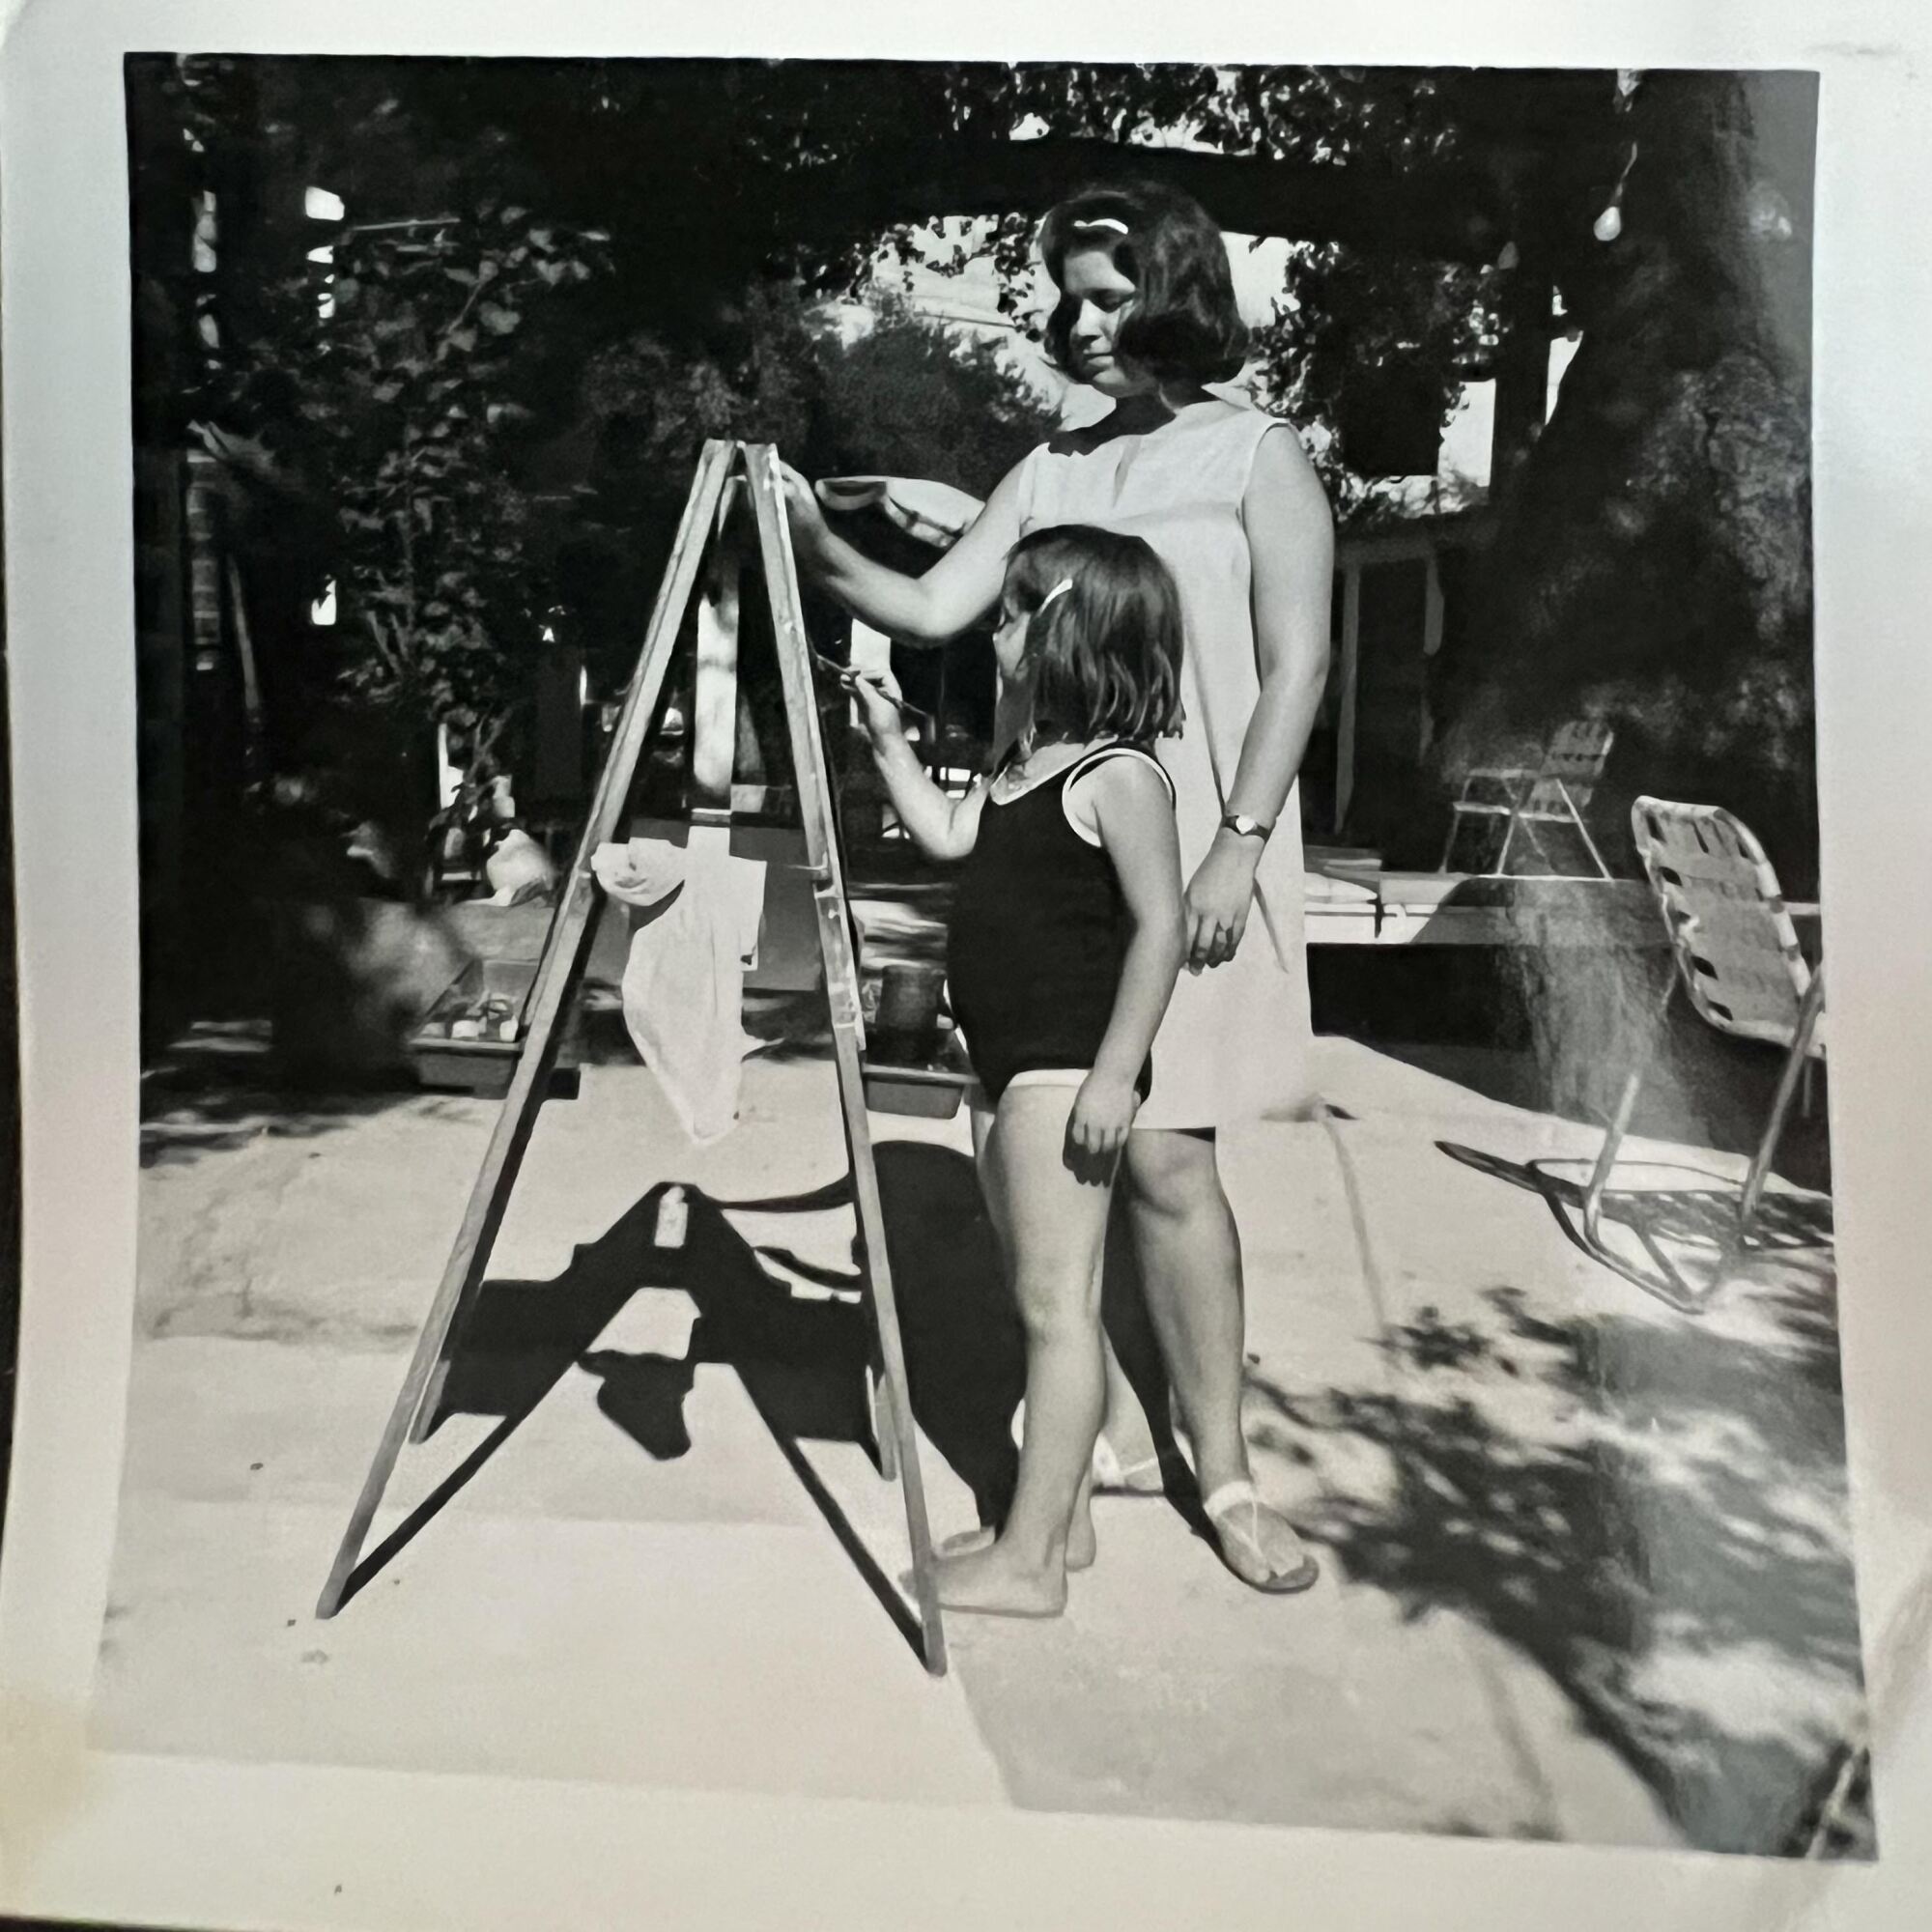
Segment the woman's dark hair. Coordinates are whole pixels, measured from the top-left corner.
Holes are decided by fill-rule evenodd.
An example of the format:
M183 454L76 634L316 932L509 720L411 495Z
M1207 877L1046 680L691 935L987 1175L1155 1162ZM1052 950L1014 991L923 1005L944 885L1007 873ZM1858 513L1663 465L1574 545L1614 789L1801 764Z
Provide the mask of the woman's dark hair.
M1063 287L1066 256L1092 248L1107 252L1119 271L1135 285L1137 296L1116 340L1116 354L1162 381L1226 382L1237 374L1246 356L1250 334L1238 312L1226 247L1217 224L1190 196L1162 183L1137 182L1083 189L1050 210L1039 232L1042 254L1056 286ZM1057 366L1068 366L1068 336L1077 306L1063 295L1046 325L1047 350Z
M1029 616L1027 659L1033 712L1032 739L1080 742L1110 736L1140 742L1179 729L1181 714L1179 682L1183 639L1179 593L1166 567L1144 538L1087 526L1069 525L1037 529L1022 537L1009 554L1004 591L1012 606Z

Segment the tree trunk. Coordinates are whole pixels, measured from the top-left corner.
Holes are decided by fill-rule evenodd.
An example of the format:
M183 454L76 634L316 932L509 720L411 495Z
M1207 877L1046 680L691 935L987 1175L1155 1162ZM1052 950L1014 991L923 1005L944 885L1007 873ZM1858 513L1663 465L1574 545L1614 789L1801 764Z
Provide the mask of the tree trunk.
M1807 376L1791 328L1792 253L1807 246L1808 152L1757 138L1756 118L1792 103L1730 74L1675 72L1646 78L1628 116L1639 155L1625 186L1621 236L1607 244L1593 238L1589 187L1547 212L1554 279L1583 334L1552 417L1514 473L1499 479L1499 529L1476 586L1476 631L1489 654L1445 741L1446 779L1526 728L1540 735L1567 718L1600 708L1617 723L1618 750L1597 810L1610 850L1629 861L1628 803L1638 790L1724 805L1750 822L1800 889L1815 875ZM1808 88L1807 76L1769 76L1772 83Z

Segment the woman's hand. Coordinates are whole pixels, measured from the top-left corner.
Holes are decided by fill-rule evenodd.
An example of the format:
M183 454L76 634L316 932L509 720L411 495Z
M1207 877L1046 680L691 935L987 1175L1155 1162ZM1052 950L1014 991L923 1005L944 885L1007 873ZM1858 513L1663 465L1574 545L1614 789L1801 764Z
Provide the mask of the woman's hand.
M1095 1069L1088 1074L1077 1093L1069 1120L1068 1138L1074 1149L1094 1160L1110 1160L1122 1151L1139 1105L1139 1094L1132 1084Z
M1229 834L1219 835L1186 888L1187 966L1194 973L1231 960L1239 946L1253 905L1255 872L1261 849L1258 841L1244 839L1237 845L1229 842Z
M782 494L795 555L809 568L814 567L823 556L832 539L832 533L812 485L791 466L781 461L779 465Z

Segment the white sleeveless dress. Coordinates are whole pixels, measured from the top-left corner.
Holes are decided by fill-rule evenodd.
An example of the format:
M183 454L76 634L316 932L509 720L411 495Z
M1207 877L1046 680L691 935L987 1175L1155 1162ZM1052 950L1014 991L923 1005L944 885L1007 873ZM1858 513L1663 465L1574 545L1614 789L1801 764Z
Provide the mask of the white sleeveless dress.
M1019 533L1077 522L1142 536L1167 564L1179 586L1185 637L1182 731L1155 748L1176 787L1183 880L1202 863L1217 830L1260 689L1250 601L1250 552L1241 506L1261 440L1270 433L1293 435L1292 425L1253 408L1196 406L1151 433L1105 439L1105 424L1063 433L1029 454L1019 467ZM1303 868L1297 786L1291 791L1257 870L1255 907L1235 958L1195 975L1183 968L1153 1047L1153 1089L1136 1118L1136 1126L1203 1129L1254 1120L1305 1118L1313 1109L1311 1033L1302 900Z

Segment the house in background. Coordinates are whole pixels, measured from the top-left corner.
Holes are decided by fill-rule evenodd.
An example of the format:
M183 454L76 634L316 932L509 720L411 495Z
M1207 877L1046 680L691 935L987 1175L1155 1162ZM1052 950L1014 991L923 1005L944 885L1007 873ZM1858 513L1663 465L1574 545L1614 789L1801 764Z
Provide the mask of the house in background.
M1330 681L1304 781L1304 823L1314 838L1376 848L1397 864L1422 864L1440 839L1440 825L1413 823L1426 763L1441 724L1440 697L1465 652L1482 647L1469 631L1467 591L1473 564L1494 531L1490 487L1497 466L1497 378L1465 384L1457 407L1436 440L1434 471L1377 477L1371 485L1368 514L1338 530ZM1578 338L1557 332L1548 343L1538 426L1552 412Z

